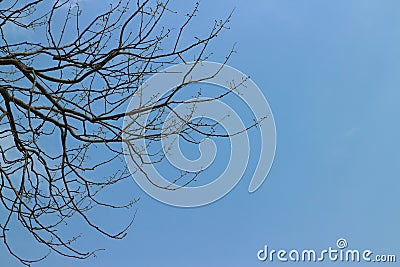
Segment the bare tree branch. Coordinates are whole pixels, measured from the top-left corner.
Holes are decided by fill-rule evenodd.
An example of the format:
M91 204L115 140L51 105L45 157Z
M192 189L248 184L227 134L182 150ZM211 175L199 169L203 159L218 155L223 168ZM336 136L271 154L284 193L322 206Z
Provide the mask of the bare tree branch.
M138 129L129 136L134 139L146 138L151 141L159 140L161 127L160 119L171 110L171 106L181 103L175 96L192 82L189 78L168 95L126 112L125 108L132 97L141 97L138 89L143 81L151 75L170 65L193 60L200 62L208 57L206 53L210 41L216 38L221 31L227 28L230 17L222 21L215 21L208 34L202 37L192 36L193 42L181 46L181 40L187 32L199 9L198 2L194 6L193 11L183 16L181 26L175 30L163 21L166 14L180 16L179 12L169 9L169 1L138 0L134 2L127 0L116 1L107 9L90 20L84 19L83 12L78 2L73 6L69 0L12 0L0 2L0 139L0 207L8 216L0 218L0 238L11 255L27 265L46 258L47 254L35 260L27 259L15 252L8 238L10 223L13 217L42 245L64 256L82 259L92 255L97 251L83 252L73 247L73 243L79 235L69 239L57 231L61 224L65 224L74 216L78 216L88 225L107 237L120 239L124 237L134 218L118 233L109 233L90 218L88 211L95 207L118 209L132 207L139 199L134 199L122 205L102 201L98 196L100 192L132 177L125 166L117 171L112 167L118 162L123 162L122 141L122 120L125 115L138 116L149 113L158 114L146 125L134 125ZM190 142L195 142L191 135L191 131L206 136L219 136L212 131L203 131L201 127L214 125L191 122L189 118L177 116L188 129L177 134ZM9 28L23 32L34 32L37 37L34 41L10 36ZM137 162L138 167L144 164L156 164L163 159L160 151L159 159L152 162ZM102 156L96 159L88 157L97 151L101 151ZM140 149L132 147L136 154L144 153ZM225 94L215 97L222 98Z

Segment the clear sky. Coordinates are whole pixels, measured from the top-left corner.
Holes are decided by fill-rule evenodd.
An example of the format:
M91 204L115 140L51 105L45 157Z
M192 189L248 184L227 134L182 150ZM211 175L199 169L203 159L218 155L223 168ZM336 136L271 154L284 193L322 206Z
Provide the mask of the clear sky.
M228 195L213 204L198 208L176 208L161 203L148 196L132 182L129 190L141 199L138 204L135 222L127 237L120 241L108 240L90 231L82 230L84 242L80 243L85 248L106 248L94 258L78 261L52 256L37 266L155 267L274 266L289 265L277 262L258 262L256 253L266 245L274 249L323 249L336 246L336 239L345 238L352 249L370 249L379 254L396 254L400 262L400 212L398 203L400 199L400 18L400 2L393 0L337 0L331 1L309 0L220 0L201 2L199 16L192 30L208 27L212 19L222 18L235 8L229 31L225 31L214 44L215 60L220 60L235 42L237 51L228 64L251 76L265 94L274 114L277 130L277 150L274 164L266 181L255 193L249 194L247 190L251 177L251 170ZM20 266L0 246L0 267ZM122 222L118 216L110 218L110 214L96 214L111 225ZM344 263L325 262L322 266L348 266ZM315 263L290 263L294 266L315 265ZM85 0L83 8L91 6L95 1ZM395 266L396 264L377 264L373 266ZM24 239L18 245L24 250Z

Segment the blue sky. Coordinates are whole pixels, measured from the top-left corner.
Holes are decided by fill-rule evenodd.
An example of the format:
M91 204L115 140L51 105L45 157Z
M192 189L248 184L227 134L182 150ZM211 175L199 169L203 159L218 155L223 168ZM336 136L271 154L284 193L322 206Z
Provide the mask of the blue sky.
M277 129L277 150L274 164L266 181L255 193L249 194L247 190L251 177L250 171L229 194L213 204L198 208L185 209L168 206L150 198L133 183L128 188L141 199L137 206L136 220L126 239L119 241L108 240L89 230L84 232L84 247L102 247L107 249L84 262L52 256L36 266L122 266L194 266L231 266L266 266L272 263L258 261L255 253L266 244L276 249L308 248L321 249L334 246L338 238L346 238L351 249L370 249L377 253L397 254L399 261L400 213L398 206L400 195L400 126L398 118L400 114L400 17L398 13L400 1L345 0L329 1L248 0L216 1L203 1L200 6L200 14L192 30L208 27L212 19L224 17L235 7L230 30L222 33L212 50L216 53L213 60L221 60L231 46L235 43L237 52L228 63L251 77L264 92L273 111ZM18 266L17 262L0 248L0 267ZM112 226L125 215L96 214ZM348 266L343 263L326 262L323 266ZM388 263L373 266L395 266ZM306 263L293 263L295 267ZM276 261L272 266L282 266Z

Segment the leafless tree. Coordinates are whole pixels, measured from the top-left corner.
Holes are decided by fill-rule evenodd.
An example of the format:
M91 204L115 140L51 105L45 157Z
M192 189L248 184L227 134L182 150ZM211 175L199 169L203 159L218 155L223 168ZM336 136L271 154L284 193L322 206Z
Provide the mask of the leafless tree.
M0 238L10 253L23 263L27 265L45 258L28 259L14 250L8 238L12 220L16 220L40 244L64 256L82 259L91 256L94 252L83 252L73 247L76 237L65 237L58 229L73 217L80 217L90 226L105 236L116 239L123 238L132 222L117 233L109 233L90 218L89 212L94 206L112 209L131 207L138 199L133 199L122 206L100 200L97 194L132 176L125 167L115 170L115 164L123 162L122 141L122 121L126 113L127 104L132 97L139 97L138 88L147 77L172 64L188 61L202 62L208 55L206 49L211 41L225 28L229 20L215 21L208 34L202 37L193 35L191 40L189 28L198 11L198 4L194 5L192 12L185 15L170 9L170 1L130 0L111 1L108 9L91 18L76 0L0 0L0 177ZM179 103L174 97L177 92L186 88L183 84L169 94L153 103L146 103L129 113L155 112L154 120L139 128L136 137L154 141L159 139L160 120L171 104ZM187 121L188 129L206 135L213 135L213 130L197 130L205 125ZM174 19L163 20L167 17L182 17L179 25L168 26L167 22L178 21ZM180 134L190 142L190 130ZM89 158L93 153L98 156ZM93 5L100 5L96 0Z

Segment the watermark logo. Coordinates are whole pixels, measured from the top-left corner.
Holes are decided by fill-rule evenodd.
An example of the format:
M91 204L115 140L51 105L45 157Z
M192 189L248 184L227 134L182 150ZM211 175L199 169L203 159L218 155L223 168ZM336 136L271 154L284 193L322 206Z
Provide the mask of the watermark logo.
M347 248L348 244L346 239L342 238L340 238L338 239L336 244L339 249L342 249Z
M197 98L192 101L186 101L174 106L162 123L160 137L164 156L174 167L184 173L194 173L204 170L212 164L218 152L214 141L210 138L206 138L199 144L200 158L193 160L187 159L180 149L179 142L179 135L184 126L186 120L194 120L198 118L205 118L218 122L225 130L230 142L230 150L229 161L224 171L210 183L199 186L183 186L172 183L156 168L155 164L148 164L151 160L149 154L146 138L135 138L135 135L141 136L147 133L138 133L134 125L146 125L152 118L151 112L139 115L134 111L142 109L149 103L156 104L159 99L166 98L168 93L183 85L193 82L199 82L218 86L225 89L227 93L234 94L247 104L257 124L261 141L258 162L248 188L249 192L253 192L257 190L266 178L272 165L274 157L276 144L276 130L272 112L264 94L248 76L227 65L213 62L198 62L174 65L154 75L144 82L139 89L140 97L132 97L124 119L123 132L123 146L126 163L135 181L147 194L164 203L182 207L191 207L204 205L217 200L230 192L243 176L248 164L250 153L250 139L240 113L221 98ZM195 108L187 108L188 104L194 104Z
M323 262L327 261L336 262L370 262L374 263L378 262L385 263L395 263L397 259L395 254L376 254L371 250L367 249L363 250L353 249L349 249L347 240L343 238L339 238L336 243L336 247L331 247L322 250L308 249L304 249L300 250L296 249L289 250L279 249L281 250L270 249L266 244L263 249L262 249L257 252L257 259L262 262Z

